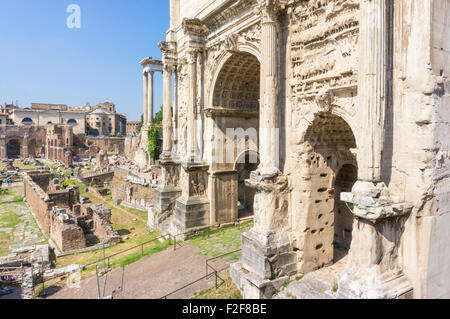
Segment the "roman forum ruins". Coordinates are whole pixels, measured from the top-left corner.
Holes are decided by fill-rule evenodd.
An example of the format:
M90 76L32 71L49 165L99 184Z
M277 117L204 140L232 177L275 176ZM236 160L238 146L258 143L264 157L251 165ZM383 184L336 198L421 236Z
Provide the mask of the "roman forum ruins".
M162 54L162 64L149 58L141 62L144 68L144 121L150 125L152 116L152 73L162 69L164 80L162 182L155 194L155 207L148 220L152 227L180 233L219 223L232 222L254 213L255 227L243 235L241 260L231 266L231 276L246 298L270 298L275 292L275 283L290 275L311 273L338 263L344 263L340 277L338 296L345 298L434 298L450 296L450 256L448 252L450 219L450 124L449 99L450 33L449 29L450 3L446 0L170 0L170 25L165 41L159 44Z

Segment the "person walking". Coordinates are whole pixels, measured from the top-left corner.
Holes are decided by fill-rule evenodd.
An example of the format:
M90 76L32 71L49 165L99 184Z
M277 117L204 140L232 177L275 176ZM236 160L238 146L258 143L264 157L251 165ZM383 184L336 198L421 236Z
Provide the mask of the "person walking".
M2 187L3 181L4 180L0 179L0 189Z

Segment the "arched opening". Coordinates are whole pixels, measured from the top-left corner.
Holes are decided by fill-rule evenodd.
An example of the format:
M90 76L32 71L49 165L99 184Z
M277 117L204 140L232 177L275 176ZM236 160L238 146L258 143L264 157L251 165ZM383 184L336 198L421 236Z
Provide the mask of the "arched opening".
M15 159L20 157L21 151L20 153L21 146L20 142L14 138L7 143L7 157L11 159Z
M351 128L341 117L328 113L318 115L308 129L304 137L303 147L306 152L301 156L302 168L295 178L301 179L299 190L301 194L294 198L294 202L299 202L301 206L294 209L294 226L297 222L300 230L299 241L304 242L304 247L299 247L304 251L302 271L306 273L342 261L341 265L345 264L344 258L347 254L350 247L353 221L353 216L348 206L340 200L340 193L350 191L357 178L357 165L355 153L356 141Z
M353 215L348 205L340 200L340 194L343 192L351 192L353 186L357 180L357 167L352 164L344 164L338 172L336 177L335 184L334 214L335 218L334 227L334 254L333 258L334 262L337 262L347 255L350 248L352 237Z
M33 120L31 118L27 117L23 119L22 122L23 125L31 125L33 124Z
M259 158L258 154L254 151L246 151L239 156L237 161L235 165L235 168L238 174L237 180L238 184L238 218L243 218L248 217L253 215L253 206L255 194L255 189L249 187L245 185L245 180L250 178L250 173L256 170L259 164Z
M229 55L218 72L214 74L212 94L209 101L210 107L206 110L207 116L211 117L214 130L214 142L211 147L212 162L211 167L215 174L212 197L213 209L216 222L228 222L240 218L251 216L253 212L254 191L245 186L245 180L249 178L250 172L256 170L258 163L258 157L254 156L258 151L259 114L260 92L260 63L257 57L249 53L243 52L236 52Z
M67 124L73 126L75 126L79 123L74 119L69 119L67 122Z

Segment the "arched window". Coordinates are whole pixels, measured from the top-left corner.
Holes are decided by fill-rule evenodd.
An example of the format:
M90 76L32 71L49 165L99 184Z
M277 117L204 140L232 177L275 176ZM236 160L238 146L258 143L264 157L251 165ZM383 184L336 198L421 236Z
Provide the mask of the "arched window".
M31 125L33 124L33 120L32 119L27 117L28 118L24 118L22 121L22 124L25 125Z
M76 120L74 119L70 119L67 121L67 125L68 124L72 126L76 126L78 124Z

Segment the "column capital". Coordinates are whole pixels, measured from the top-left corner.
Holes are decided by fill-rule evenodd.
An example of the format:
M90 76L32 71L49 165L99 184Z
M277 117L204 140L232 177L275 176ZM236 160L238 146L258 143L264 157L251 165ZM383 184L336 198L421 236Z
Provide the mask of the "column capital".
M262 22L265 23L272 23L277 21L277 16L279 12L285 9L287 4L287 0L259 0L258 7L260 11L262 18Z
M200 52L200 50L199 49L191 48L186 52L186 56L187 64L193 64L197 63L197 57Z

